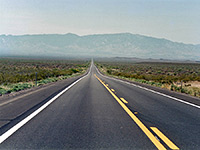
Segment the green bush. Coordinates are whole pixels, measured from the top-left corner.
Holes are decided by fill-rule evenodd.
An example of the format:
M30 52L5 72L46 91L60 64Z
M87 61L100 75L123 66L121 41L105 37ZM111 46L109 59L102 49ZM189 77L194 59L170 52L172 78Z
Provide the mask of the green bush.
M77 69L71 68L73 69L70 70L74 73L81 72Z
M0 88L0 94L6 94L6 90L2 88Z

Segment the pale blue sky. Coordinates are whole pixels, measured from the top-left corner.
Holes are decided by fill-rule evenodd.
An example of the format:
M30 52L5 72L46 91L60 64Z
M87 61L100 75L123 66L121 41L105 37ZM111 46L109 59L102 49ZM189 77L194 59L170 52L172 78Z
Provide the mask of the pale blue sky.
M173 41L196 44L200 44L200 0L0 0L0 34L13 34L15 35L30 34L67 33L74 33L80 35L110 33L116 33L129 32L135 34L139 34L161 38L165 38Z

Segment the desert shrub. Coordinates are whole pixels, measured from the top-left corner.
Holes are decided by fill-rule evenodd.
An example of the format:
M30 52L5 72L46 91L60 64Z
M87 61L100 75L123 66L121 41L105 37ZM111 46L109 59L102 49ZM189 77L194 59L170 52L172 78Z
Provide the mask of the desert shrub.
M6 92L6 90L2 88L0 88L0 94L5 94Z
M112 74L112 70L108 69L110 70L107 70L108 75L109 74Z

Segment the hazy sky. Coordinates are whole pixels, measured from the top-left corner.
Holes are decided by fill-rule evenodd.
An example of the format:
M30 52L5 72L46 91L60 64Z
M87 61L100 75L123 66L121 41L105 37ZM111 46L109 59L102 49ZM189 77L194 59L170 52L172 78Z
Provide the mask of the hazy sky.
M187 43L200 44L200 0L0 0L0 34L13 34L15 35L30 34L67 33L74 33L80 35L110 33L116 33L129 32L135 34L139 34L161 38L165 38L174 41Z

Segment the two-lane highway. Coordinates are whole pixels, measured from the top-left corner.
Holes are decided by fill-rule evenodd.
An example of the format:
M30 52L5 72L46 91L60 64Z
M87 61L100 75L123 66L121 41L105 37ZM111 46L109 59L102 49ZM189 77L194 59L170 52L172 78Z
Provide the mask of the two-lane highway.
M88 75L78 81L64 92L36 115L18 128L15 132L10 131L17 127L16 125L0 136L0 142L1 140L0 149L179 149L200 149L200 141L198 137L200 137L200 110L197 108L151 92L135 87L131 85L107 78L98 73L98 72L92 62L92 66ZM5 138L5 133L8 136Z

